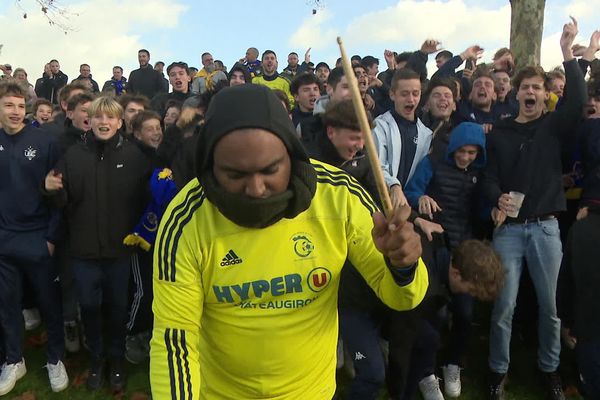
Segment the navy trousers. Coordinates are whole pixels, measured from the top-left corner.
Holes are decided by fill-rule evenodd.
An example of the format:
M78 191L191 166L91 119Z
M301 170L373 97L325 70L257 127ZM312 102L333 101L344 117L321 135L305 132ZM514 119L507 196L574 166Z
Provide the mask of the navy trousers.
M5 355L4 361L10 364L18 362L22 359L23 353L22 340L23 342L24 327L22 315L23 281L27 279L33 292L33 296L46 326L48 336L47 353L48 363L56 364L62 357L64 352L64 341L59 278L53 257L49 253L45 236L46 231L16 232L0 230L0 324L3 331L3 339Z
M115 259L73 259L71 264L76 282L82 320L89 349L93 358L102 358L106 356L112 358L123 358L125 353L126 326L128 318L128 290L131 258L128 256ZM102 338L103 332L102 315L102 304L108 307L108 325L106 329L108 336L108 347L105 352Z

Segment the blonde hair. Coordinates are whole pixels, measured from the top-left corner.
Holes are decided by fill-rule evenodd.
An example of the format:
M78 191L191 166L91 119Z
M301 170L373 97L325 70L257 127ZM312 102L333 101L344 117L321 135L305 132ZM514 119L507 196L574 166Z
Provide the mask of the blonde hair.
M94 100L88 108L87 112L89 117L99 116L100 115L105 114L110 117L116 117L122 120L124 112L122 106L114 98L107 96L101 96Z

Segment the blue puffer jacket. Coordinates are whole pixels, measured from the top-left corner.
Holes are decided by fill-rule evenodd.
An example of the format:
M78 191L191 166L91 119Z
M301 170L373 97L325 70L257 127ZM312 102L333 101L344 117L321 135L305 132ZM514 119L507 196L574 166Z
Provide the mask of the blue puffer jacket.
M405 194L412 207L418 210L418 201L421 196L427 195L434 199L443 211L434 214L433 221L442 225L448 236L450 247L454 248L462 241L471 237L475 204L475 194L481 171L486 162L485 137L482 127L478 124L467 122L458 125L451 134L445 160L433 163L430 156L425 157L418 166L413 177L409 181L405 189ZM458 168L454 160L454 152L466 145L474 145L479 147L478 157L465 169Z

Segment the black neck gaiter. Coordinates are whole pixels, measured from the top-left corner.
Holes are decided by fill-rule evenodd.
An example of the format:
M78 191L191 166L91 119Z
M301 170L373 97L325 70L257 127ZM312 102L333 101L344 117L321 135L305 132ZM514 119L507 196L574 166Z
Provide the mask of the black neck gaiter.
M228 192L218 184L211 170L205 170L200 179L202 185L205 191L207 199L215 205L223 215L238 225L249 228L264 228L273 224L284 218L293 218L308 208L316 191L316 172L310 163L298 160L292 160L292 169L288 189L282 193L263 199L258 199Z

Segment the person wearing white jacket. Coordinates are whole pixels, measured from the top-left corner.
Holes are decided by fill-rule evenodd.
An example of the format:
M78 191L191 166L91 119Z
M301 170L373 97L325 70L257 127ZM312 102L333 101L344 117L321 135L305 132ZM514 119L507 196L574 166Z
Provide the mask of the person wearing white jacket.
M389 187L393 208L408 203L401 189L412 176L418 164L428 153L432 138L432 132L416 115L421 95L421 85L419 74L409 69L402 69L395 72L390 91L390 97L394 103L394 108L378 117L374 120L375 126L373 133L381 166L386 183Z

